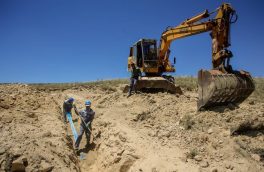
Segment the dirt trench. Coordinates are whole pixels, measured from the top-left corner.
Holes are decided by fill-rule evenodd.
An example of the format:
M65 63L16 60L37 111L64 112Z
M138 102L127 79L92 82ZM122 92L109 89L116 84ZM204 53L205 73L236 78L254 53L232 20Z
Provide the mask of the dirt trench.
M119 88L120 92L110 92L106 94L102 90L88 91L76 91L68 90L63 93L68 97L73 97L77 99L76 104L79 109L84 107L83 102L87 99L91 99L93 103L92 106L96 112L96 116L93 125L93 132L95 136L101 135L99 136L88 149L83 149L86 159L80 162L80 167L85 171L119 171L123 172L130 171L182 171L186 170L191 171L198 171L200 167L195 164L185 162L184 158L185 156L183 151L179 147L175 146L167 147L168 141L169 140L155 137L152 133L151 125L143 124L148 117L147 111L149 102L155 103L149 99L147 94L144 95L146 102L142 104L137 104L145 101L136 102L142 98L142 96L136 95L128 99L121 91ZM84 147L85 143L86 143L84 138L80 147ZM77 121L77 117L75 115L72 120ZM79 127L78 122L76 122L76 127ZM166 133L160 133L160 135L164 135ZM177 140L173 143L177 144Z
M1 170L6 167L11 168L14 162L25 167L25 171L43 171L43 166L48 171L119 171L123 172L130 171L148 171L155 172L172 171L253 171L259 172L264 170L263 159L264 136L260 126L263 124L264 106L264 101L256 101L253 95L238 108L230 107L219 107L211 111L197 112L196 106L197 94L191 90L185 90L183 95L175 95L164 93L148 94L144 93L133 95L128 98L122 92L122 84L109 90L99 86L87 87L77 87L65 89L45 89L29 88L25 85L3 85L0 90L1 124L0 128L2 136L0 154L3 146L5 148L1 157ZM85 148L85 135L81 143L82 158L74 152L72 147L73 143L71 131L69 125L64 125L61 120L60 108L66 97L74 97L78 109L84 108L83 102L89 98L92 102L92 107L97 114L93 122L93 134L97 137L88 148ZM79 118L73 113L73 121L78 132L79 130ZM255 134L250 134L248 129L242 131L243 126L250 127ZM16 113L18 109L26 111L33 110L35 113L23 112ZM19 142L29 142L28 146ZM3 156L10 156L9 161ZM11 120L7 114L12 114ZM15 151L22 151L17 155ZM35 128L31 132L31 126ZM19 127L22 123L24 127ZM37 120L33 117L37 116Z

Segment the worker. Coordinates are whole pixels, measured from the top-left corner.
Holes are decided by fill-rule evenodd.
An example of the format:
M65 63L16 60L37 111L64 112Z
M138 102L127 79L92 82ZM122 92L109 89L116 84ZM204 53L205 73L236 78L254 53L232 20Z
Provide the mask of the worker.
M70 98L64 101L63 106L63 119L65 124L67 122L67 118L66 117L67 113L70 113L71 115L71 111L73 107L74 98L70 97Z
M79 112L80 117L82 122L81 123L80 127L80 131L75 143L75 149L78 150L79 150L79 146L83 135L84 133L86 134L87 144L86 142L86 147L88 147L90 142L90 138L92 129L91 125L95 115L95 113L92 109L91 106L91 102L90 100L86 100L85 103L86 109L83 110Z
M135 92L137 91L135 85L136 87L136 84L140 76L141 77L142 75L140 69L136 68L135 64L133 62L131 65L131 72L130 85L129 92L127 97L131 96L132 91L134 88Z

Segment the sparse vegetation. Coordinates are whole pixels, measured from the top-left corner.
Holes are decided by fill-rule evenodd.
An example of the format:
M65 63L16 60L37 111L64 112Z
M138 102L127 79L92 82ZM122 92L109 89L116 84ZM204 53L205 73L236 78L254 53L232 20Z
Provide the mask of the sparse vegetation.
M191 129L194 123L194 121L192 119L191 115L187 114L189 115L185 115L181 118L180 123L184 128L186 130Z
M192 77L175 77L175 81L176 85L178 85L182 88L188 90L188 91L197 90L197 78L190 76Z
M198 152L196 148L192 148L192 150L191 148L189 152L187 152L186 157L191 159L195 159L194 158L197 154L198 156Z
M103 84L100 86L103 91L109 91L113 92L117 91L116 87L114 87L110 85L106 84Z
M126 79L118 79L114 80L104 80L88 82L84 82L68 83L36 83L28 84L32 87L38 90L48 90L53 91L58 90L75 89L83 87L84 88L89 88L98 87L102 89L112 91L116 91L116 87L120 85L121 84L128 84L128 80Z
M117 87L121 84L129 84L129 80L127 79L117 79L113 80L103 80L88 82L65 83L38 83L28 84L31 86L39 90L63 90L82 87L86 88L99 87L111 91L116 91L116 87ZM175 77L175 83L181 87L182 88L190 91L194 91L197 90L197 78L195 77L189 76L191 77ZM264 89L264 78L254 78L256 88L252 95L255 99L259 101L263 101Z
M255 90L252 95L252 97L253 97L258 101L263 102L264 98L264 78L254 78L255 84L256 89Z

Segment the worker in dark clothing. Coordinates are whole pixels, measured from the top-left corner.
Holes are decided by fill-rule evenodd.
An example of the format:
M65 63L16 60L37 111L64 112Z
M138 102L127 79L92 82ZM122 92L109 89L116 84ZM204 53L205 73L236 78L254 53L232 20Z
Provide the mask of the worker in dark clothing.
M63 119L65 124L67 122L67 118L66 117L67 113L70 113L71 115L71 111L73 107L74 97L73 99L72 97L64 101L63 106Z
M135 64L133 62L131 65L132 70L131 68L131 72L130 85L128 96L128 97L131 96L132 91L134 88L135 92L137 91L135 85L136 87L136 84L140 76L141 77L142 75L140 69L136 68Z
M87 100L85 103L86 109L79 112L80 117L82 122L81 123L80 127L80 131L75 143L75 149L78 150L79 148L80 143L83 135L85 133L87 141L86 146L87 147L89 146L91 133L92 129L92 127L91 125L95 115L95 113L91 108L91 101Z

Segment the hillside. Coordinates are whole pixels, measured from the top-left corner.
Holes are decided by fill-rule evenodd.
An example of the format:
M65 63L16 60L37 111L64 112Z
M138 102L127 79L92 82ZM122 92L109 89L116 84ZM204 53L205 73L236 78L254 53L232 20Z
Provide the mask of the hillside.
M142 93L134 95L128 98L122 91L127 81L123 80L103 81L88 83L62 84L0 84L0 162L2 171L18 170L31 171L118 171L122 172L131 171L149 171L153 172L174 171L240 171L245 172L249 171L258 172L264 171L264 79L255 79L257 89L247 100L237 107L231 104L226 107L217 107L207 111L197 112L196 103L197 99L196 78L176 78L176 82L183 88L183 95L176 95L165 93ZM72 135L69 124L65 125L61 119L61 106L66 97L75 97L78 109L84 108L84 101L89 98L92 102L92 107L96 113L93 125L93 133L96 138L89 148L84 148L85 142L85 135L81 144L83 159L73 151ZM76 128L79 132L78 116L72 115Z

